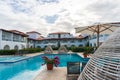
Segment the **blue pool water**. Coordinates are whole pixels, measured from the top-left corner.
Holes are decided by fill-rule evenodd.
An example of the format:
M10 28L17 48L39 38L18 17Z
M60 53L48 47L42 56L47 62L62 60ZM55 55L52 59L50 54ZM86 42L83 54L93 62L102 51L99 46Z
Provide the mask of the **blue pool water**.
M19 56L8 56L6 57L5 55L4 57L0 57L0 63L6 63L4 62L8 63L12 62L10 63L14 62L26 59L27 58L29 57Z
M42 66L41 66L43 62L44 61L40 58L43 56L48 56L50 58L56 56L58 56L60 59L60 63L59 67L64 67L68 64L65 64L69 61L73 62L77 61L82 62L86 62L90 59L85 59L81 57L76 54L41 54L41 55L30 58L27 59L19 62L11 63L0 64L0 80L32 80L37 74L38 76L38 74L42 68Z

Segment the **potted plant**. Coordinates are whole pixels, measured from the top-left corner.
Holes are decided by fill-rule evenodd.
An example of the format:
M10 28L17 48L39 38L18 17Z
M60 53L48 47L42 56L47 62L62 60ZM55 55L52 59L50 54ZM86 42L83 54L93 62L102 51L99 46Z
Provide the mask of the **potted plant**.
M85 47L84 49L84 53L83 54L84 58L89 57L87 56L93 52L93 48L91 47Z
M46 63L47 69L48 70L52 70L54 65L55 67L56 65L56 67L60 64L59 59L56 55L54 58L48 58L47 56L43 56L42 59L44 60L44 64L41 65L45 65Z

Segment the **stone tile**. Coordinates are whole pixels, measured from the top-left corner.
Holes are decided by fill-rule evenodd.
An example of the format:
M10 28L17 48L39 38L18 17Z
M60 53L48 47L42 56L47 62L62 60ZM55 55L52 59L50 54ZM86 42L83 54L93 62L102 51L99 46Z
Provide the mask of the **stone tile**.
M66 67L58 67L56 68L55 66L53 70L47 70L45 69L38 74L35 78L34 80L66 80L67 71Z

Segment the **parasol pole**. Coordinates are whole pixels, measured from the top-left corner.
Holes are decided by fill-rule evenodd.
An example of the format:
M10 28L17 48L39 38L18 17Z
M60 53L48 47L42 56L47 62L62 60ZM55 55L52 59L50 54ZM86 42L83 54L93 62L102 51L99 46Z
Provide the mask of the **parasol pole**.
M100 31L100 27L101 26L97 25L97 49L99 46L99 41Z

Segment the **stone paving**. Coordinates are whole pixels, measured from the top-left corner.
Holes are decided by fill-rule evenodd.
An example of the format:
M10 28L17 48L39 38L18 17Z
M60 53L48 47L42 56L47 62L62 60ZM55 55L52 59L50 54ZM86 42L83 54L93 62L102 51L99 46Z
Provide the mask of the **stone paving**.
M46 68L41 71L35 78L34 80L66 80L67 71L66 67L54 67L53 70L47 70Z

